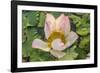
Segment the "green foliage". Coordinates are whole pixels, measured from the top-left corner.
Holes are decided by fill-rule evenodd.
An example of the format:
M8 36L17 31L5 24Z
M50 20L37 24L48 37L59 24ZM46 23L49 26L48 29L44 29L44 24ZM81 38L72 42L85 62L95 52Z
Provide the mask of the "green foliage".
M38 28L39 27L43 27L45 23L45 13L41 12L39 18Z
M76 23L76 27L77 27L82 23L78 22L82 19L80 17L73 14L71 14L70 17L72 20L75 25Z
M24 19L24 21L23 22L26 22L27 21L28 24L25 23L26 26L26 28L27 26L36 26L38 21L37 19L37 15L39 12L38 11L35 11L35 12L31 11L30 12L25 12L25 11L23 11L25 13L23 14L23 19ZM25 21L25 20L27 20Z
M55 60L55 56L54 58L50 53L42 51L43 50L39 50L34 48L30 51L30 61L50 61Z
M76 52L78 53L77 59L85 59L87 57L87 53L84 48L76 48Z
M33 11L23 10L22 13L22 56L24 60L24 57L29 57L29 61L31 62L36 61L53 61L58 60L58 59L51 55L50 53L46 52L43 51L35 48L32 48L32 41L37 38L42 39L40 40L45 40L44 29L45 20L46 16L46 13L50 13L54 15L55 18L59 17L61 13L62 13L69 16L72 24L70 25L73 26L74 23L75 27L71 27L72 28L76 29L76 31L74 31L78 34L79 38L76 43L75 43L70 47L63 51L67 54L65 56L60 59L59 60L74 60L78 59L78 60L82 59L86 59L87 57L87 55L90 51L90 15L87 13L71 13L65 12L67 13L59 12L49 12L37 11Z
M69 47L65 53L67 54L65 56L59 59L60 60L73 60L78 56L78 52L77 54L75 50L76 46L75 44L74 47L73 45L70 49Z
M88 45L90 41L90 39L88 35L87 37L85 37L81 38L81 40L79 44L79 47L82 48L86 48Z
M55 12L51 12L51 14L53 14L56 19L59 15L60 16L61 13Z
M85 35L89 34L89 32L90 32L88 28L79 28L79 30L78 28L76 32L81 36L87 36Z
M28 28L24 30L26 30L26 34L25 37L26 35L26 40L23 44L22 46L23 48L23 56L29 56L30 55L30 51L32 48L32 41L37 38L41 38L41 37L38 33L36 29L37 28Z

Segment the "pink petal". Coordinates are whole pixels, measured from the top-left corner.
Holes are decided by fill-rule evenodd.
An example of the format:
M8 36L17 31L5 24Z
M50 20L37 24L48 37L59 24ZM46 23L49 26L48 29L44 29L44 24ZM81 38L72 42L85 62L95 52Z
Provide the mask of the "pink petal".
M39 39L34 39L36 40L33 40L32 44L32 48L35 48L40 49L47 52L50 51L50 47L49 49L48 44L43 41Z
M67 48L71 46L78 38L78 36L75 32L71 31L66 38L66 42L68 43L65 44L65 48Z
M51 44L53 49L55 50L59 50L60 51L66 49L64 47L64 43L60 40L62 39L56 39L51 43L53 44Z
M54 29L55 31L55 19L53 15L49 14L47 14L46 17L45 25L44 30L46 39L48 39L48 38L52 32Z
M50 50L50 53L54 56L58 58L60 58L64 56L66 54L64 52L55 50Z
M68 16L64 16L64 14L61 14L56 20L56 29L60 31L63 31L65 34L66 36L70 31L71 27L70 26L70 21Z

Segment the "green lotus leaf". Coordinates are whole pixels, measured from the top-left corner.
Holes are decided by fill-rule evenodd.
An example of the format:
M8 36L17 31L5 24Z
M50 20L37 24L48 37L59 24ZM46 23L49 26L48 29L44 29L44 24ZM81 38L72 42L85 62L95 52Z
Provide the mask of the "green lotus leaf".
M44 51L34 48L30 51L30 61L50 61L54 60L52 61L56 60L55 57L50 54L51 53L45 52Z
M90 37L88 35L87 37L83 37L80 42L79 45L80 48L86 48L89 44L90 46Z
M45 23L45 13L41 12L39 18L38 28L39 27L43 27Z
M77 48L75 49L78 54L78 55L76 59L86 59L87 55L87 52L83 49L85 48Z
M30 56L30 52L32 48L32 41L37 38L41 38L41 36L37 33L37 29L35 28L27 28L26 31L26 38L27 38L25 42L23 43L22 44L23 50L22 48L23 54L22 52L23 56L27 57L25 56Z
M70 53L66 53L66 55L60 59L58 60L74 60L77 56L78 54L75 52L68 52Z
M22 29L22 43L24 43L25 42L27 38L26 34L25 29Z
M81 36L85 36L90 33L90 32L89 28L79 28L76 32Z
M27 19L23 13L22 20L22 25L23 29L24 29L28 28L26 27L30 25L29 22L28 17Z
M73 14L71 14L70 17L72 20L74 24L76 24L80 23L81 18L80 17Z
M30 27L31 26L36 26L38 22L37 18L39 17L37 15L40 13L37 11L32 12L34 11L32 11L28 11L30 12L24 13L24 15L27 19L29 23L26 25Z

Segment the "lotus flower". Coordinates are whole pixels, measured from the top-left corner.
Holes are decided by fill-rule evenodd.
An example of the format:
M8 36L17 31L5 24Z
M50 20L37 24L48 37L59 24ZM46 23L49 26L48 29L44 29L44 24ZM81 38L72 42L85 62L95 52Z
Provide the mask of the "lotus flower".
M57 57L58 59L64 56L65 54L67 54L62 51L69 47L78 39L78 35L73 31L71 29L70 21L68 16L66 16L63 14L61 14L56 20L52 14L47 13L45 23L44 29L45 37L46 41L43 41L39 39L34 39L32 43L32 48L35 48L40 49L46 52L50 52L53 56Z

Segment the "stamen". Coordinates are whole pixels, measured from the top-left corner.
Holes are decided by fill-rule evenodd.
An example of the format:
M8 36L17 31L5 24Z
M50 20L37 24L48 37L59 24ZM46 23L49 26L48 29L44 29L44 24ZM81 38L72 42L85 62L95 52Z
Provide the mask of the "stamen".
M52 32L47 41L48 42L48 46L51 47L51 44L53 40L57 39L61 39L61 41L65 44L66 43L64 33L63 32L59 32L56 31Z

